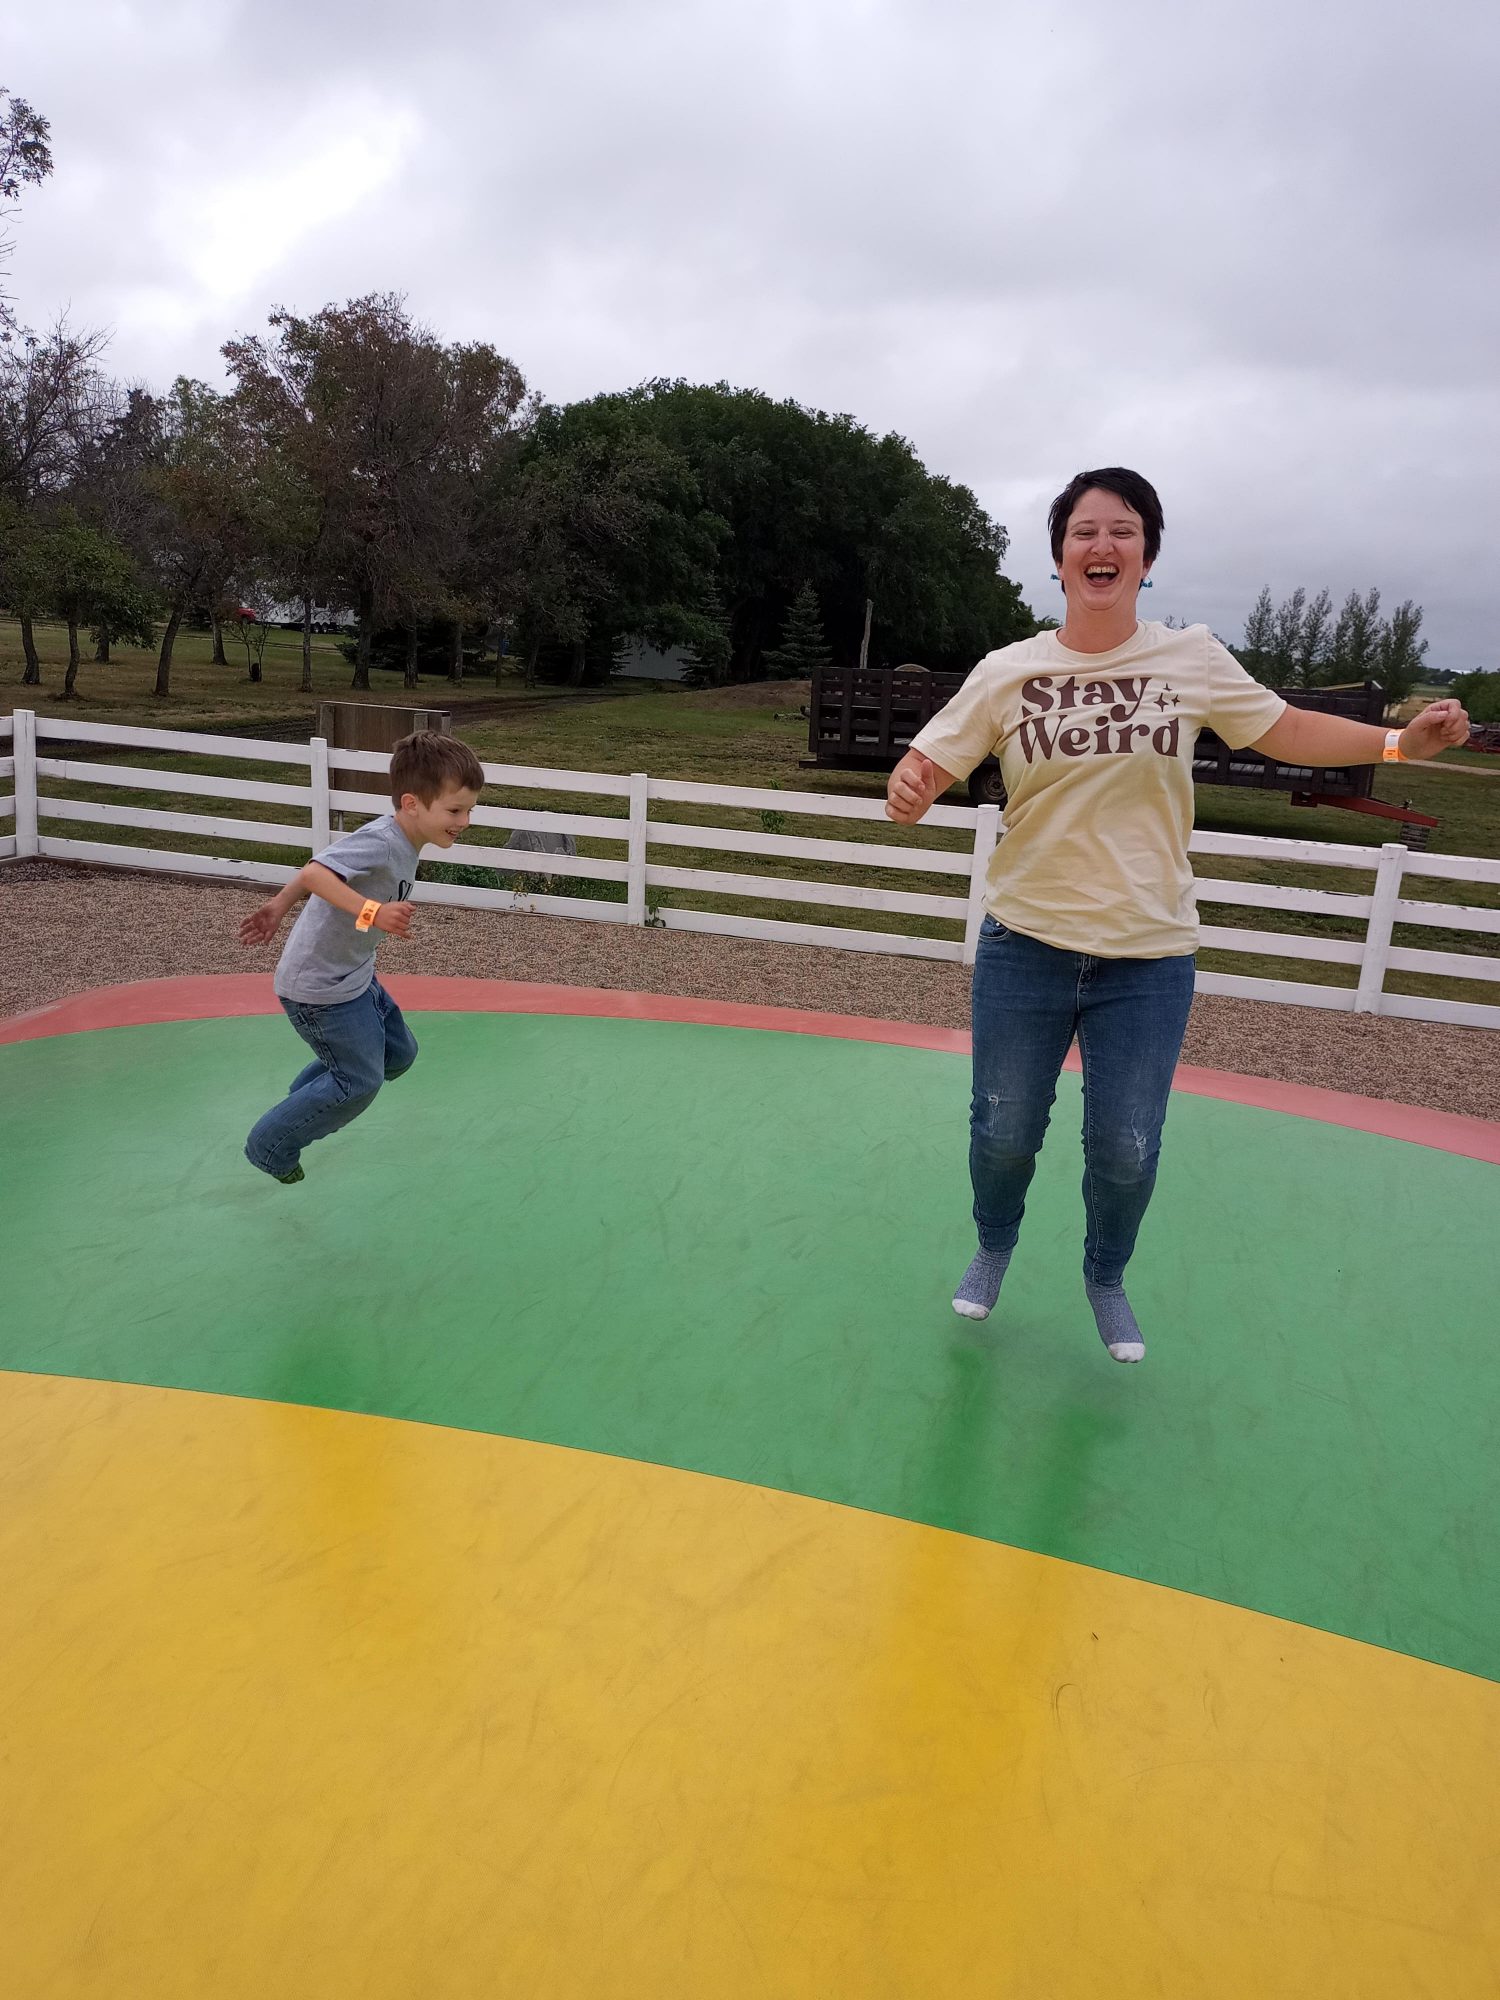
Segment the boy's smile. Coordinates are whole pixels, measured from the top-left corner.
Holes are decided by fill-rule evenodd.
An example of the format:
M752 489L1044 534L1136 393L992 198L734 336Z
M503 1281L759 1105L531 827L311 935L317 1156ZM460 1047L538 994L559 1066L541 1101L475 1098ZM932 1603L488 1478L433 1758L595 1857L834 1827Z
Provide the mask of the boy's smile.
M478 793L469 788L452 786L439 793L431 802L424 802L414 794L404 794L396 813L419 853L424 846L431 845L444 849L451 848L467 828L478 797Z

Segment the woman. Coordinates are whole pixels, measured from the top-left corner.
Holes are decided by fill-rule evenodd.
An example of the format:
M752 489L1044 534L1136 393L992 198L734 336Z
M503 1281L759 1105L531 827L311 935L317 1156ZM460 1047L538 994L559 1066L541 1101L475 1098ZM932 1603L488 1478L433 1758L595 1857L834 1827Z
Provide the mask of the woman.
M1293 766L1341 766L1428 757L1467 738L1468 720L1457 701L1435 702L1400 732L1292 707L1245 672L1203 625L1177 630L1136 619L1137 594L1158 553L1164 517L1151 483L1124 467L1081 472L1052 503L1050 542L1068 607L1063 627L986 655L953 700L919 733L889 781L887 815L903 825L917 822L945 789L997 751L1008 794L1005 835L992 862L973 982L973 1085L970 1160L979 1248L952 1298L956 1313L981 1321L993 1310L1017 1236L1062 1063L1076 1034L1084 1073L1085 1287L1103 1343L1116 1361L1140 1362L1146 1349L1122 1282L1154 1184L1163 1119L1193 995L1197 919L1187 848L1193 821L1193 747L1200 727Z

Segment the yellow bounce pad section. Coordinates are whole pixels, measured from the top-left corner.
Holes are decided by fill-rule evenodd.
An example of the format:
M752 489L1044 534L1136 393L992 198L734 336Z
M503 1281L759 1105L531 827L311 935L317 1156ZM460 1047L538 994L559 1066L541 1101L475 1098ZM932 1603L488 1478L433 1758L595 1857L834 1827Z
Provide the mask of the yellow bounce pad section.
M333 2000L596 2000L781 2000L1270 1996L1477 2000L1498 1990L1500 1688L1451 1671L1205 1600L889 1518L647 1464L337 1412L75 1380L0 1375L0 1989L15 2000Z

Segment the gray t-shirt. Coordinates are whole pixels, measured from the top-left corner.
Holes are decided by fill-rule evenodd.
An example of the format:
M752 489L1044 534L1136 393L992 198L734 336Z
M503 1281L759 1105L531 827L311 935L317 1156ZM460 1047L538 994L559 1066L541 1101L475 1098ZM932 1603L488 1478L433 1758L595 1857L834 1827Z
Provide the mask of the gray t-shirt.
M278 997L303 1004L328 1005L354 1000L367 990L374 976L377 931L357 932L353 916L310 894L288 938L275 972L274 987ZM339 876L364 896L383 903L408 899L417 875L419 855L393 814L385 814L337 840L312 859Z

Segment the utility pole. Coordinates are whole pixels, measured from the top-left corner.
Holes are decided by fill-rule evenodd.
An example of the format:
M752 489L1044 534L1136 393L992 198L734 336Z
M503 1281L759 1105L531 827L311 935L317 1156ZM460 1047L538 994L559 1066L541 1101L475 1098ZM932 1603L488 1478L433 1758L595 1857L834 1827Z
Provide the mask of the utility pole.
M859 658L859 670L863 672L867 665L873 607L873 600L867 598L866 602L863 634Z

